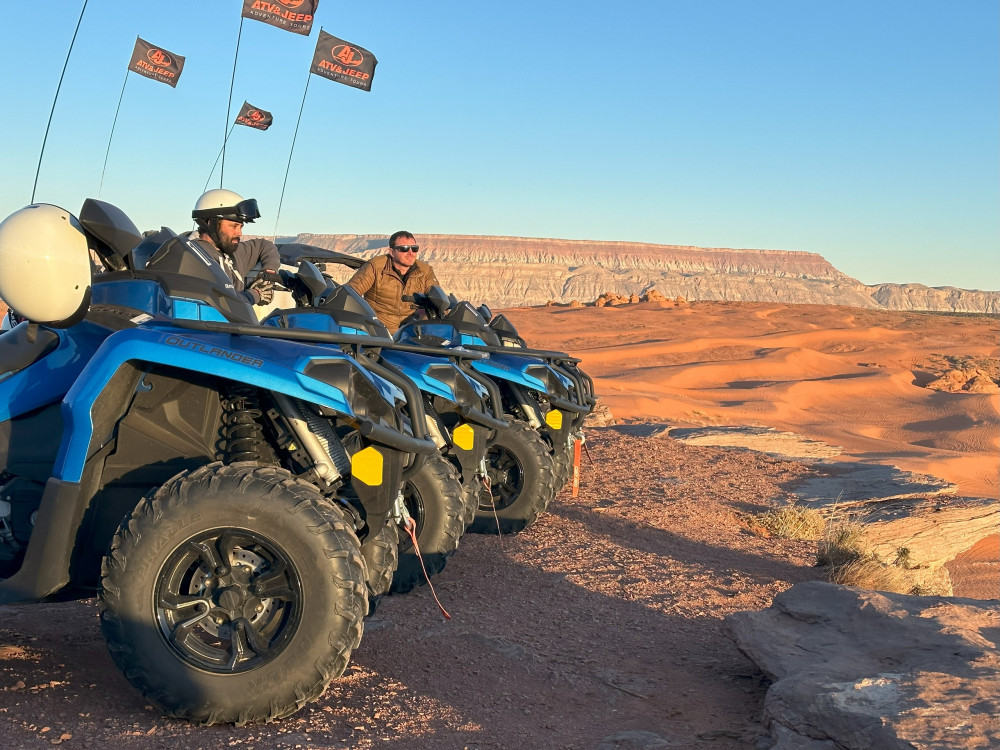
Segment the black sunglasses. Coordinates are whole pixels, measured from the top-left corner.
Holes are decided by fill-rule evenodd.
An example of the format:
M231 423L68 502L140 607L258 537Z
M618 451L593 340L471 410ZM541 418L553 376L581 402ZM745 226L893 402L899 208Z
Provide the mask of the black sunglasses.
M417 253L419 249L419 245L398 245L391 248L393 250L400 252L406 252Z

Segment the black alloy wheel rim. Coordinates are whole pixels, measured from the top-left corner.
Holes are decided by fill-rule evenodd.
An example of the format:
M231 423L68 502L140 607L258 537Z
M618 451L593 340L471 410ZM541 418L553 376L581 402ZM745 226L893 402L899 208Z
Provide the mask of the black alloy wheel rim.
M173 652L186 664L205 671L229 674L245 672L259 668L276 658L292 639L301 621L303 596L300 576L290 558L281 546L259 533L242 529L222 528L204 532L184 542L171 553L160 572L154 591L154 611L160 633Z
M491 446L487 452L486 459L492 499L483 493L480 503L480 510L485 511L502 510L514 504L519 497L523 488L525 474L523 466L517 456L509 450L500 446Z
M403 499L404 505L410 517L414 522L416 527L414 533L418 538L424 526L425 514L425 504L423 498L412 482L406 481L403 491ZM409 533L404 531L400 538L399 549L401 553L413 549L413 543Z

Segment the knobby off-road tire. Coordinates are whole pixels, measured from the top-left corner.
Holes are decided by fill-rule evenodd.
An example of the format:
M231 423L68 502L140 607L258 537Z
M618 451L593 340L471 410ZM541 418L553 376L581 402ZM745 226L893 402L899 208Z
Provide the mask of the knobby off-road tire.
M481 481L477 480L471 485L463 486L464 514L463 520L465 529L469 528L475 519L476 514L478 510L480 501L480 495L485 492L485 488Z
M487 449L486 459L492 497L483 492L475 519L469 530L476 533L495 534L499 532L506 534L519 532L534 523L539 515L545 511L556 493L555 478L552 457L544 440L524 422L513 421L509 428L501 431Z
M555 487L557 492L564 488L572 477L573 469L573 449L567 445L562 445L553 449L552 457L555 480Z
M427 458L419 471L404 483L403 494L407 510L416 523L417 542L428 575L432 576L443 571L449 557L454 553L465 530L463 489L457 472L453 465L442 456L433 454ZM395 593L402 593L427 582L409 534L402 528L399 532L399 562L390 590Z
M400 538L401 532L394 518L390 517L377 535L365 539L361 546L361 552L367 566L368 616L373 615L383 596L389 592L398 565Z
M357 538L339 509L326 502L315 488L279 468L240 462L227 466L217 463L177 475L140 503L120 527L103 562L99 598L101 624L113 660L143 695L170 715L203 724L269 721L287 716L321 694L331 679L344 673L352 650L359 644L367 606L366 573Z

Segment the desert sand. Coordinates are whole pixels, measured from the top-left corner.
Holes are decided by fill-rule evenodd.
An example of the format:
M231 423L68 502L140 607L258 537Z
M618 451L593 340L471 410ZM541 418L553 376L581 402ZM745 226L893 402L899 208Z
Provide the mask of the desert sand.
M660 420L674 427L734 426L771 428L828 444L843 458L886 465L952 482L959 495L999 499L1000 483L1000 324L996 317L863 310L849 307L749 303L664 301L604 307L521 308L504 311L532 345L571 352L595 381L595 389L617 420ZM970 541L970 549L949 566L957 595L991 598L1000 596L1000 534ZM943 390L956 375L979 370L994 381L969 390Z
M574 354L595 379L596 389L617 419L663 420L674 426L737 425L771 427L837 446L845 457L889 464L956 483L961 495L997 498L1000 467L1000 430L997 387L988 393L945 392L925 387L941 374L967 366L992 367L996 379L1000 346L996 318L918 313L880 312L843 307L712 302L683 304L650 302L612 307L522 309L505 311L527 341Z
M580 358L617 422L590 428L579 497L564 489L534 526L508 538L467 535L434 585L452 620L444 621L427 587L385 599L375 612L346 673L320 699L280 723L253 727L197 727L161 716L116 672L103 642L93 601L0 607L0 747L78 747L165 750L169 748L461 748L630 750L669 747L721 750L754 748L765 731L759 723L767 684L760 671L724 633L723 618L735 612L760 610L793 584L824 577L815 564L815 542L769 538L756 532L748 518L790 498L789 488L813 473L808 462L754 449L755 432L741 449L686 443L669 435L673 429L714 427L769 428L801 437L818 456L840 455L938 477L963 495L997 498L998 395L928 389L969 385L974 368L997 371L997 319L748 303L640 304L605 308L548 307L505 311L533 347L567 350ZM969 540L970 550L951 569L956 595L1000 599L1000 549L997 536Z

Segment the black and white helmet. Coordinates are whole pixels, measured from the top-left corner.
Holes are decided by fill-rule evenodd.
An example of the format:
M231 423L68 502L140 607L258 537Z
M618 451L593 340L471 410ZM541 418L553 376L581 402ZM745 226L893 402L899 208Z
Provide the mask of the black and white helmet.
M192 218L199 223L215 218L244 223L251 223L260 216L256 199L244 199L238 194L232 191L224 189L214 189L206 192L198 199L192 212Z

